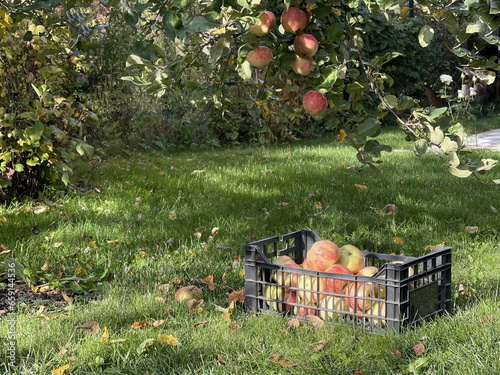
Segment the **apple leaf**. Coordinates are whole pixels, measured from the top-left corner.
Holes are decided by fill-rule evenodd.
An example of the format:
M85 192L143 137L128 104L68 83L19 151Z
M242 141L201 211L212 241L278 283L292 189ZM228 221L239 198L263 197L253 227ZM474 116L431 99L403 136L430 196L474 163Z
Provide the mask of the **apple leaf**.
M420 45L425 48L425 47L429 46L434 36L434 30L431 26L427 25L424 25L420 30L419 32L418 39Z

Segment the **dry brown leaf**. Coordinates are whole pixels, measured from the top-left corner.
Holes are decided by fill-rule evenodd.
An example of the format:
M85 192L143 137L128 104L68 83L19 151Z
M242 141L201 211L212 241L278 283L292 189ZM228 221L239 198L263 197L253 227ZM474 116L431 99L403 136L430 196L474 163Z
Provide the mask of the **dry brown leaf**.
M68 296L65 291L62 291L60 292L64 300L70 304L72 304L74 300L74 298Z
M170 288L170 284L166 283L162 284L161 284L157 286L157 290L167 293L168 293Z
M230 303L235 302L239 302L244 303L245 299L245 293L244 289L239 289L241 290L234 291L229 294L228 298L228 302Z
M484 323L489 323L493 321L494 317L493 315L488 315L490 316L485 316L481 318L481 322Z
M220 355L216 354L214 358L216 362L220 365L225 365L225 362Z
M299 327L300 325L300 320L296 317L292 318L287 322L288 327L289 326L292 327Z
M479 228L476 226L466 226L464 230L466 231L464 232L471 234L475 234L479 232Z
M121 343L127 341L127 339L112 339L114 340L110 340L109 343Z
M201 282L207 285L209 289L209 290L214 291L216 289L215 285L213 281L213 275L210 275L201 280Z
M419 356L423 354L424 353L426 349L424 345L422 343L418 343L413 346L413 350L415 354L415 355Z
M100 331L100 326L98 322L96 321L90 320L83 323L79 323L74 326L74 328L81 329L88 335L95 335L99 333Z
M155 300L159 302L164 303L166 302L166 298L162 297L155 297Z
M359 191L366 191L368 189L367 186L360 184L354 184L354 185L358 190Z
M132 329L138 329L149 325L149 322L145 321L139 321L132 323L131 326Z
M194 328L198 328L207 324L208 324L208 320L207 320L194 324Z
M322 340L318 342L314 344L313 343L314 347L313 351L319 351L323 350L327 343L326 340Z
M324 325L324 320L323 320L319 317L315 315L311 315L311 314L306 316L314 327L322 328Z
M268 360L284 367L295 367L300 366L300 364L291 362L292 361L287 361L281 360L278 354L273 354Z
M402 357L402 353L398 350L396 349L392 349L391 351L391 355L392 354L398 357Z
M157 327L164 324L166 322L163 320L158 320L154 321L152 325L155 327Z
M382 211L387 215L396 215L398 210L396 205L392 204L387 204L387 205L383 207Z
M365 373L361 370L359 369L356 369L352 370L352 373L358 375L362 375Z
M202 237L202 233L198 232L194 232L196 233L193 233L193 236L199 239L200 238Z

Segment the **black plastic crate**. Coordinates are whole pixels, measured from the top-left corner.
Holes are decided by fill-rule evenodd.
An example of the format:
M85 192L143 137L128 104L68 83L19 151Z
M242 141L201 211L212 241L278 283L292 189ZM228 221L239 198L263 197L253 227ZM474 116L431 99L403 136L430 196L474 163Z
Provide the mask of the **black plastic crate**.
M317 315L324 319L333 319L350 322L369 330L386 329L386 328L398 330L405 325L415 325L434 316L451 312L451 247L438 246L426 255L419 257L411 257L376 253L364 251L365 266L376 266L380 270L372 277L365 276L329 273L279 265L272 263L272 259L281 255L288 255L298 264L302 263L313 243L321 239L314 231L303 230L252 242L245 245L245 308L249 310L291 314L306 318L310 315ZM349 290L359 291L362 295L349 295L345 289L340 292L326 291L320 286L328 280L337 280L349 284ZM292 283L288 277L299 281Z

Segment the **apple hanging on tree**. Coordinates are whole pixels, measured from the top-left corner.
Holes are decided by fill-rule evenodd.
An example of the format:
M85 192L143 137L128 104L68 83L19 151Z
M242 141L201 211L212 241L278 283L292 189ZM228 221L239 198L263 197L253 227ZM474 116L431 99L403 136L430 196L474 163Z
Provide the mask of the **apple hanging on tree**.
M303 101L303 106L305 110L313 116L318 116L324 113L328 106L328 102L325 96L319 92L312 90L304 94Z
M275 27L276 23L276 18L273 12L267 11L263 11L260 16L260 21L258 24L250 25L249 32L257 36L262 36L266 35Z
M315 55L319 48L319 44L317 40L313 35L309 34L302 34L295 37L293 44L296 54L302 58L309 58Z
M283 27L285 31L290 33L295 34L305 29L308 23L308 18L306 13L302 10L295 7L290 7L282 13L280 19Z
M248 52L246 58L250 65L257 68L261 68L267 65L271 62L273 58L273 54L271 50L267 47L263 46L259 46Z
M312 72L315 68L313 64L313 59L312 57L308 58L301 58L300 56L296 56L296 58L292 64L292 70L297 74L303 75L305 76Z

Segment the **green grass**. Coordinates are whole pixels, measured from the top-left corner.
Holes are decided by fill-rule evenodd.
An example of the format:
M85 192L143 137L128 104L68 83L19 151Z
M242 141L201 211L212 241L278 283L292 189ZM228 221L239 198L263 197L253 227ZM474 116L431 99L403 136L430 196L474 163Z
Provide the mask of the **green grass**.
M500 209L499 188L470 179L460 180L449 175L442 159L430 154L418 159L410 152L395 152L384 156L378 172L358 168L353 148L328 139L265 147L255 146L222 149L163 152L151 150L106 156L92 166L79 164L75 170L77 181L69 192L50 199L29 200L0 209L0 245L11 252L0 255L0 259L13 258L41 272L70 276L80 267L99 280L103 276L102 285L89 285L89 295L74 295L75 303L55 303L17 296L17 361L20 374L45 374L69 363L67 374L351 374L357 370L365 374L404 374L423 362L422 374L500 374L500 308L499 243L500 217L490 206ZM453 314L402 332L367 333L349 326L315 327L304 322L298 329L287 326L288 318L245 312L239 303L228 323L218 307L228 308L228 293L243 288L244 243L301 229L310 229L341 244L351 243L370 251L418 256L427 253L427 247L445 242L453 248ZM179 285L198 284L204 293L203 311L191 314L173 299ZM156 339L159 334L171 334L178 338L179 346L163 346L157 343L138 351L146 339ZM382 137L396 149L406 148L402 133L386 131ZM99 322L101 332L91 336L74 326L89 321ZM372 208L381 208L390 202L398 207L397 216L381 216ZM417 357L412 347L422 340L427 350ZM104 327L109 330L109 340L126 339L122 342L100 342ZM198 281L210 275L214 276L215 290ZM129 327L136 321L146 321L152 324L138 330ZM9 327L5 319L0 322L0 334L5 337ZM0 347L3 354L9 341L0 338ZM466 226L478 226L478 233L467 233ZM483 157L499 158L499 153L481 153ZM161 284L169 284L169 292L156 289ZM151 323L161 320L166 321L157 328ZM460 284L467 293L458 294Z

